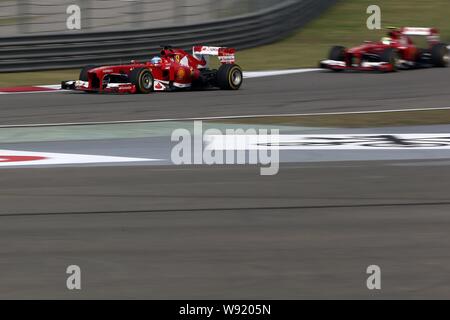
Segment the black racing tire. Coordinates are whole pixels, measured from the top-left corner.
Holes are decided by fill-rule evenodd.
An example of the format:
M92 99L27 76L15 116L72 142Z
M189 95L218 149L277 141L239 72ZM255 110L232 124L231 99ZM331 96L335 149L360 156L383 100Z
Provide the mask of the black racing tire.
M393 67L392 71L395 72L397 71L399 58L398 52L393 48L387 48L381 53L380 58L381 61L384 62L390 63Z
M450 55L449 50L446 45L442 43L439 43L434 45L431 49L431 55L433 66L438 67L446 67L449 65Z
M329 58L330 60L341 61L345 61L345 54L346 48L342 46L335 46L331 48L329 54Z
M153 91L154 87L154 79L152 74L150 70L147 68L141 67L143 68L137 68L131 71L131 72L129 76L130 82L136 86L137 92L138 93L148 94L149 93Z
M88 65L84 67L80 70L79 80L84 81L88 81L88 72L93 69L97 67L98 66L92 65Z
M328 58L331 60L338 61L345 61L345 56L346 48L342 46L335 46L330 49L330 50ZM340 72L344 70L342 69L336 69L333 68L331 69L335 72Z
M424 55L428 53L431 54L431 51L427 49L418 48L416 54L415 58L415 62L420 64L421 63L425 63Z
M235 64L224 64L219 67L217 74L217 82L220 89L225 90L237 90L241 87L243 80L243 74L242 70L240 66Z

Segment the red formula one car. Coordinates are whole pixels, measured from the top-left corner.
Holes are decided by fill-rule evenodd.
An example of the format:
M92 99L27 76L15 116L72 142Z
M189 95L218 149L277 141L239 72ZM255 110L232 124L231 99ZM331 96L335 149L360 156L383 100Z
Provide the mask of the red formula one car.
M370 71L375 70L385 72L395 71L398 69L405 69L421 67L447 67L450 60L449 50L446 44L441 43L438 30L434 28L426 28L405 27L401 28L389 28L390 30L387 37L383 37L380 42L375 42L367 41L360 46L349 49L339 46L333 47L329 54L329 59L320 62L321 67L336 71L347 70L353 70ZM413 43L412 36L420 36L425 37L428 48L420 48Z
M87 66L81 70L80 80L62 81L61 89L72 90L77 90L89 92L130 93L149 93L155 91L171 91L179 89L208 88L215 87L226 90L238 90L243 82L243 74L241 69L235 62L235 49L218 47L194 46L192 55L181 49L174 49L167 46L162 49L159 56L152 57L151 61L145 62L132 61L128 64L96 67L97 66ZM209 56L217 56L221 66L217 69L209 69L208 64Z

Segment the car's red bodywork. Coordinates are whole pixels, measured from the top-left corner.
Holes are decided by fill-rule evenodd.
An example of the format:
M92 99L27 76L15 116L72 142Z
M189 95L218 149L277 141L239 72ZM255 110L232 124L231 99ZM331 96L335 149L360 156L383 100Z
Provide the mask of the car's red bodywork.
M431 66L431 49L436 45L440 44L440 39L438 30L433 28L402 27L404 28L393 28L387 33L391 43L386 44L381 41L377 42L366 41L363 45L344 50L343 58L339 60L332 59L331 51L329 59L320 62L321 67L337 71L344 70L349 70L370 71L375 70L385 72L394 71L398 68L410 68L420 66ZM413 41L412 36L425 36L428 44L428 48L419 48ZM395 65L392 61L383 61L383 53L389 49L393 49L397 57Z
M210 86L212 82L208 80L215 78L217 70L209 70L208 65L207 56L217 56L222 65L235 63L235 49L230 48L199 46L194 46L192 55L181 49L174 49L170 47L166 47L160 51L160 62L156 64L151 62L141 62L133 60L127 64L103 66L90 68L87 72L87 79L74 80L62 82L62 88L89 92L110 93L139 93L139 87L134 83L130 77L133 70L142 68L150 70L153 80L152 91L169 91L177 89L187 89L196 85L201 86Z

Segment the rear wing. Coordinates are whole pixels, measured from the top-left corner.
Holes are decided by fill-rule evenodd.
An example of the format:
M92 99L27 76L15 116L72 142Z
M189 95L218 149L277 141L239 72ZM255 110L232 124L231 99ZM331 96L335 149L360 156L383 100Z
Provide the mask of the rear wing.
M200 60L204 60L208 61L207 57L212 56L217 56L221 64L235 64L235 49L233 48L220 47L204 46L193 46L193 55L196 59Z
M439 37L439 32L436 28L432 28L412 27L404 27L400 29L401 33L408 36L426 36Z

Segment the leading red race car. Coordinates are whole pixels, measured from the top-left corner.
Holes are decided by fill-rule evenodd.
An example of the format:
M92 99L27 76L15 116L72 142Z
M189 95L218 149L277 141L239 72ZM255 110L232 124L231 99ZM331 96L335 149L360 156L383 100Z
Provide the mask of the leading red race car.
M231 48L200 46L194 46L192 55L181 49L176 49L166 46L160 51L160 56L156 56L147 62L132 61L128 64L96 67L97 66L87 66L81 70L79 80L64 81L60 84L62 89L106 93L149 93L153 91L171 91L179 89L207 88L214 87L226 90L238 90L243 82L243 74L241 69L235 62L235 49ZM209 56L217 56L221 66L217 69L209 69L208 64Z
M385 72L395 71L398 69L406 69L418 67L447 67L450 60L449 50L446 44L441 43L438 29L432 28L402 27L404 28L391 28L387 37L383 37L380 42L375 42L367 41L360 46L349 49L339 46L333 47L330 51L328 60L324 60L319 63L321 67L336 71L349 70L353 70L370 71L375 70ZM415 45L411 36L424 36L428 46L427 48L419 48Z

